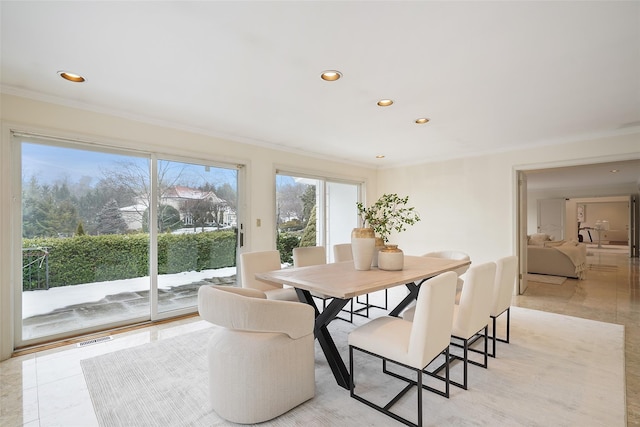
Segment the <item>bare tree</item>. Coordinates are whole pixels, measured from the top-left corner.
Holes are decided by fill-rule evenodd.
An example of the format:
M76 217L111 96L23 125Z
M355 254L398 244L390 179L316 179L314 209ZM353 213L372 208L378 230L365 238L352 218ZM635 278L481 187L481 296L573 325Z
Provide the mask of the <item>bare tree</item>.
M300 183L286 183L277 187L276 198L278 212L278 224L294 218L300 220L304 220L304 204L302 198L306 190L309 185Z
M131 207L140 215L141 222L145 212L148 210L151 203L151 183L148 162L145 168L140 162L128 161L117 162L117 167L102 171L104 178L101 182L105 187L118 188L122 191L134 195L135 204ZM160 161L158 164L158 197L155 206L160 206L162 201L166 196L167 192L179 182L184 166L177 167L175 162Z

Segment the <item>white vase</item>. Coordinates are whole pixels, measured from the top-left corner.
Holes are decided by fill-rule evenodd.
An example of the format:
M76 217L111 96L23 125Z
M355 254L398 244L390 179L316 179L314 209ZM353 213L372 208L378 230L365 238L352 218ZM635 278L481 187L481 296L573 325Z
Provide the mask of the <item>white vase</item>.
M351 239L352 249L354 264L356 270L370 270L371 268L373 258L375 249L375 235L372 228L354 228L352 232Z
M397 245L385 245L385 248L381 249L378 255L378 265L379 269L384 270L393 271L402 270L404 262L404 256L403 251L398 248Z
M381 237L376 237L375 240L375 246L374 253L371 266L374 267L378 267L378 255L379 251L385 247L384 241Z

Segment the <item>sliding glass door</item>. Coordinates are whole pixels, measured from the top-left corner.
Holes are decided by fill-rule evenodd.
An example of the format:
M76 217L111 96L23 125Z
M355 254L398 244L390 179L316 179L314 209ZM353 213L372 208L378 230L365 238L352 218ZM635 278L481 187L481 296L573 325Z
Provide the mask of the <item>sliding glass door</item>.
M157 235L158 281L158 294L157 309L159 314L197 306L197 289L204 284L234 285L236 277L237 219L237 207L238 173L236 169L176 161L158 160Z
M137 233L139 222L131 222L121 209L135 204L139 194L150 186L149 158L81 149L61 144L52 145L28 141L21 143L22 161L22 272L21 336L23 341L64 334L76 330L90 329L100 325L149 318L149 234Z
M148 320L164 318L196 311L198 286L211 283L234 285L236 272L238 168L234 166L158 158L154 153L140 153L14 134L14 140L20 154L21 168L20 188L16 193L21 195L21 273L15 276L22 278L16 300L16 342L22 345Z

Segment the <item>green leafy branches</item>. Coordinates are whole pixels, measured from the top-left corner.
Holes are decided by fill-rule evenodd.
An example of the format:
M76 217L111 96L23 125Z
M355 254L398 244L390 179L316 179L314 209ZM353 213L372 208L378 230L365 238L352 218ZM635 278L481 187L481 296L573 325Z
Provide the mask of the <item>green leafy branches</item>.
M357 202L358 213L362 221L362 227L372 227L376 234L382 238L386 244L392 231L400 232L405 231L407 226L412 225L421 220L414 207L407 207L409 196L403 198L394 193L392 194L383 194L374 204L367 208L361 202Z

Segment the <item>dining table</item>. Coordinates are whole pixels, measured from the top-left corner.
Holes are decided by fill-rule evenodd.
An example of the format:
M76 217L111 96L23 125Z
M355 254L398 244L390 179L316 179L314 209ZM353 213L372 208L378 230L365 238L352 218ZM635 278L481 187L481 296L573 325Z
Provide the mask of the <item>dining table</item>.
M405 255L403 270L388 271L373 267L369 270L356 270L353 261L348 261L282 269L255 274L256 279L269 283L294 287L301 302L311 305L315 311L315 321L314 332L338 385L346 389L350 387L350 375L327 326L352 298L381 290L404 285L408 291L406 296L388 315L397 317L410 303L416 299L420 288L428 279L444 272L451 271L470 264L470 260L456 260L441 258ZM331 302L320 312L311 293L325 295L332 298Z

